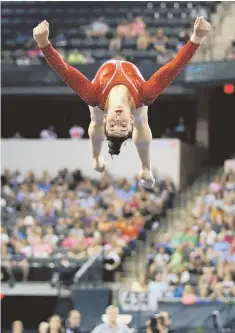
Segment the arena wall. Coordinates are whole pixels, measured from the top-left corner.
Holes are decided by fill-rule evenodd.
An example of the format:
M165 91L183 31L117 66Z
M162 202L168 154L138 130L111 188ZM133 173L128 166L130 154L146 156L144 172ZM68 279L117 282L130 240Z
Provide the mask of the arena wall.
M78 141L62 139L58 140L12 140L2 140L2 168L17 169L24 173L32 169L36 174L40 174L43 170L47 170L53 177L59 169L66 168L72 170L81 169L84 175L94 178L99 178L100 174L93 170L91 160L92 158L89 140L84 140ZM199 164L194 162L202 159L200 149L182 144L176 139L157 139L152 141L151 149L152 161L152 166L156 171L159 178L166 176L170 176L178 189L187 182L188 178L197 172L195 165ZM135 147L130 140L122 149L121 154L112 159L108 152L107 144L105 141L104 156L108 164L110 174L119 177L124 177L131 179L138 174L140 167L140 162ZM181 164L186 172L182 172Z

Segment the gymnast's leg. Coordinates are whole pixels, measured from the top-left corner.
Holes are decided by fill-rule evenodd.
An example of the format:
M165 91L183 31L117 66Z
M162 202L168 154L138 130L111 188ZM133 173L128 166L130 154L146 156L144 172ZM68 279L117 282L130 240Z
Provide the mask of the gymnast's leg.
M103 112L97 108L89 106L91 116L91 120L88 131L90 139L92 151L93 161L93 168L97 171L103 173L106 169L106 164L101 154L102 146L103 142L105 138L104 130L103 117Z
M133 132L133 141L135 144L141 161L142 167L141 171L139 176L142 181L144 186L148 188L152 188L154 185L155 181L152 175L151 168L150 147L152 139L152 135L147 119L146 120L139 123L135 124Z

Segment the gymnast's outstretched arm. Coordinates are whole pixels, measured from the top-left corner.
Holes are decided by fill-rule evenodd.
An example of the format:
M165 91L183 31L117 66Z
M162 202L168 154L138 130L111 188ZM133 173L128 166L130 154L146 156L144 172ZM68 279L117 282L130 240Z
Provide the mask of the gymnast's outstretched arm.
M155 182L155 181L152 175L151 168L151 163L150 148L152 139L152 135L148 122L147 109L146 105L141 111L141 115L137 122L135 121L132 138L135 145L136 146L141 163L141 171L139 175L140 179L143 181L143 185L148 188L152 188Z
M106 168L106 164L103 158L101 153L103 142L105 138L104 130L103 117L103 112L96 107L89 106L90 112L91 120L88 131L89 134L92 151L93 163L93 167L96 171L100 172L104 172Z
M210 29L210 23L206 21L203 17L198 17L195 22L194 27L194 32L190 39L180 50L176 57L168 63L162 67L147 81L143 83L142 91L144 99L144 104L147 105L151 104L156 98L166 87L170 85L177 75L179 74L192 58L199 46L205 36L206 36Z
M68 86L72 89L89 105L96 106L96 86L91 82L80 72L71 66L67 64L56 50L52 46L49 41L49 25L47 21L42 21L38 26L34 28L33 33L34 38L38 44L42 51L47 61L50 66L63 80Z

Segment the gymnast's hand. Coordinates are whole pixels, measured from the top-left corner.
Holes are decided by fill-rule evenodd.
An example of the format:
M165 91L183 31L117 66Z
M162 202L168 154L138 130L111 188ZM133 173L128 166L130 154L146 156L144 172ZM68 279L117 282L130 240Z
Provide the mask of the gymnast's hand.
M44 20L33 29L33 36L39 47L42 48L46 47L49 43L49 23L45 20Z
M203 16L201 16L197 18L194 24L194 33L198 38L202 38L206 36L211 29L211 24L205 20Z
M154 184L155 184L155 180L152 175L151 171L146 169L142 169L139 175L139 177L141 180L142 185L147 188L153 188Z

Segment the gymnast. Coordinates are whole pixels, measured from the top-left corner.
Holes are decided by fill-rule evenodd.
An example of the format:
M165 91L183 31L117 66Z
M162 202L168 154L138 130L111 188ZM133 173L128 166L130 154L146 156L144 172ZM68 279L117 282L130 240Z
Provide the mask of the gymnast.
M194 24L194 30L190 39L180 50L174 59L159 69L149 80L145 81L138 69L135 65L127 61L111 60L104 63L99 69L92 82L91 82L79 71L66 63L49 42L49 25L47 21L41 22L33 31L33 36L51 68L61 77L64 82L80 96L82 100L88 104L90 111L91 121L89 127L89 135L91 143L94 169L99 172L104 172L107 166L101 154L102 144L106 136L108 143L110 155L118 155L125 140L132 137L137 149L141 163L141 168L139 176L144 186L148 188L153 187L155 181L152 175L151 169L150 150L152 135L148 122L148 107L167 86L169 86L174 79L190 61L201 43L210 30L210 23L206 21L203 17L198 17Z

